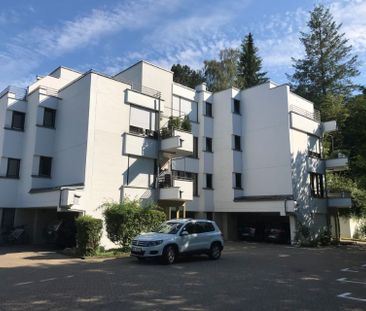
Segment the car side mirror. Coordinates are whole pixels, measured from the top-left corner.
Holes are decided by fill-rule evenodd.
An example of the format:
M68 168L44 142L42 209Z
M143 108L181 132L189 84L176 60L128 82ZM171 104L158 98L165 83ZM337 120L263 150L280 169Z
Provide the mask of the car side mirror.
M183 236L187 236L189 233L188 232L184 230L185 231L182 231L180 235Z

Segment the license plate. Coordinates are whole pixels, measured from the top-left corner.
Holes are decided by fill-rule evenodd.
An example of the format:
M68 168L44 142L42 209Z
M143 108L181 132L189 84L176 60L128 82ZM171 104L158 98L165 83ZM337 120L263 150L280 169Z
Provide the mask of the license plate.
M132 252L134 252L138 253L142 252L142 248L138 247L132 247Z

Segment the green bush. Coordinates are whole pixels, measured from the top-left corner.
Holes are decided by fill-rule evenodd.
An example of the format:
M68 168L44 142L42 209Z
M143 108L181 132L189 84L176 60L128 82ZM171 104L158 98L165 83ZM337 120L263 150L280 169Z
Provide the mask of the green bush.
M162 222L166 220L166 216L164 212L158 209L158 206L152 203L143 205L139 200L127 200L127 199L120 203L106 203L102 205L104 218L106 224L106 228L109 239L113 242L121 246L123 250L129 249L133 237L143 232L147 232L152 231L158 227Z
M76 219L76 228L77 232L76 234L77 246L81 256L88 256L95 255L98 249L102 233L103 223L101 219L97 219L90 216L82 216Z

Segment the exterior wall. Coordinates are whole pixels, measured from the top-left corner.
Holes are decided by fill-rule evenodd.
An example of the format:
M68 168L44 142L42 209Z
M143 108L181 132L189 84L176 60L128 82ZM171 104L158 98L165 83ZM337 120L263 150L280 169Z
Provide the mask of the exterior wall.
M270 88L270 83L262 85L245 90L241 93L241 100L244 105L243 114L245 120L243 123L243 153L244 175L244 194L249 196L252 195L285 195L292 194L291 171L290 163L291 163L287 107L287 102L288 86L283 86Z

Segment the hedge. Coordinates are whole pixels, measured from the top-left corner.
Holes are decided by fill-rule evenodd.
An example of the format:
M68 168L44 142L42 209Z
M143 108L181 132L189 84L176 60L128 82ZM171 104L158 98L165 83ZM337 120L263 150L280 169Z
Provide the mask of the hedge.
M90 216L82 216L76 219L76 226L77 232L76 234L77 246L81 256L90 256L95 255L98 249L101 237L102 236L103 222L101 219L97 219Z
M113 242L119 245L125 250L129 249L132 239L137 235L143 232L147 232L152 231L157 228L160 224L166 220L166 216L164 212L158 209L158 206L152 203L144 204L137 200L125 200L120 203L106 203L102 205L104 218L106 225L106 229L109 239Z

